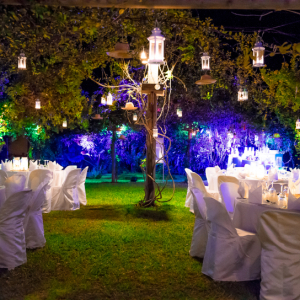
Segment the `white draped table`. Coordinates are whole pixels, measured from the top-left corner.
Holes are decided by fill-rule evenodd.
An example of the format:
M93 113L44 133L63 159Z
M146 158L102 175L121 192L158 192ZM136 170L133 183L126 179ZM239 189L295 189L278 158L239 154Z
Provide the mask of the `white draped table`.
M255 233L258 231L259 221L260 217L263 212L272 210L273 211L287 211L300 212L300 211L283 209L278 207L277 205L269 204L263 204L249 203L247 199L240 201L237 198L236 202L234 214L233 219L233 223L235 227L243 230Z

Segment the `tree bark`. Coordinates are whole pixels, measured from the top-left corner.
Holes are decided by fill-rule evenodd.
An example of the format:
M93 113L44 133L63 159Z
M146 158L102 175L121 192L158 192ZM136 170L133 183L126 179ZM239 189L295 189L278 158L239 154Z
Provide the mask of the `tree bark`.
M149 206L153 206L155 201L155 185L153 180L155 180L155 176L156 154L156 141L153 137L153 129L156 124L157 114L157 97L155 93L151 92L151 94L148 94L148 108L146 113L146 117L147 127L151 130L147 134L146 145L147 149L146 154L146 171L145 196L145 204Z
M116 159L115 150L116 134L116 130L113 130L112 133L111 151L112 167L112 183L115 183L116 181Z

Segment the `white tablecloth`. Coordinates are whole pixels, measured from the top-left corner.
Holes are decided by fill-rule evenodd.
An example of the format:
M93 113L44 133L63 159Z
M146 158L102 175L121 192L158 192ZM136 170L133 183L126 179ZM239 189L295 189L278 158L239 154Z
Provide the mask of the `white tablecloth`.
M287 211L286 209L282 209L275 205L269 204L271 205L265 204L259 204L249 203L247 199L244 199L246 200L242 202L237 200L236 203L233 219L233 223L235 227L244 230L249 231L255 233L257 232L259 224L259 219L262 213L266 211L274 210L277 211L281 211L282 210Z

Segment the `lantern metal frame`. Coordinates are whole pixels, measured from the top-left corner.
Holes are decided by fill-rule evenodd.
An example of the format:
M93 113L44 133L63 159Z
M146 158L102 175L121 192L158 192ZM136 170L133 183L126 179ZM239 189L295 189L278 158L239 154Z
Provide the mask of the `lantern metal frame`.
M36 99L35 104L35 109L41 109L41 101L38 99Z
M238 92L238 101L244 101L248 100L248 92L246 88L243 88L241 86Z
M263 67L265 66L264 61L264 53L265 49L263 46L262 41L260 37L258 37L253 49L252 48L253 54L253 58L254 56L253 63L253 67Z
M201 56L201 60L202 70L210 70L210 57L208 53L203 53L202 58Z
M161 34L161 30L157 27L156 27L152 30L152 34L147 38L149 42L149 56L148 63L151 64L163 64L164 62L164 43L165 37Z
M22 70L26 70L26 64L27 56L26 58L25 54L23 50L21 50L20 55L18 57L18 69Z

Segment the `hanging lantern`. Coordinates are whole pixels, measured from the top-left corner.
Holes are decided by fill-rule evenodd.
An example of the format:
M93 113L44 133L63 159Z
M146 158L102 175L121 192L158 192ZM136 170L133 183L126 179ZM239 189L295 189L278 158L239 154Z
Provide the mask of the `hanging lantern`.
M178 117L182 117L182 109L181 108L177 108L177 113Z
M244 88L243 90L240 86L240 88L238 92L238 101L244 101L248 100L248 91Z
M154 138L158 138L158 130L156 126L153 128L153 136Z
M106 100L105 96L102 96L101 99L101 104L106 105Z
M149 50L148 71L148 83L151 84L158 84L159 79L158 72L159 68L159 64L163 64L164 62L164 40L165 40L164 36L162 36L160 29L156 27L156 28L153 29L152 34L148 39L149 41Z
M113 101L113 99L111 93L109 93L107 97L107 105L112 105Z
M300 129L300 120L299 118L296 122L296 129Z
M26 70L26 59L27 59L23 50L22 49L18 58L18 69L25 70Z
M140 57L142 64L147 64L148 62L147 55L144 49L144 47L142 53L141 51Z
M148 36L149 44L149 60L148 62L152 64L163 64L164 60L164 43L165 37L161 34L161 30L157 27L152 30L152 34L149 38Z
M192 136L196 136L196 131L192 131Z
M202 66L202 70L210 70L210 57L207 53L203 53L202 57L201 58Z
M137 114L135 112L133 115L133 121L137 121Z
M258 37L257 42L255 44L254 48L252 49L253 51L253 57L254 55L253 63L253 67L264 67L264 54L265 48L263 46L261 40L260 42L260 37Z
M63 125L62 123L63 128L67 128L67 122L66 117L63 121Z
M41 103L39 99L37 99L35 103L35 108L37 109L41 109Z

